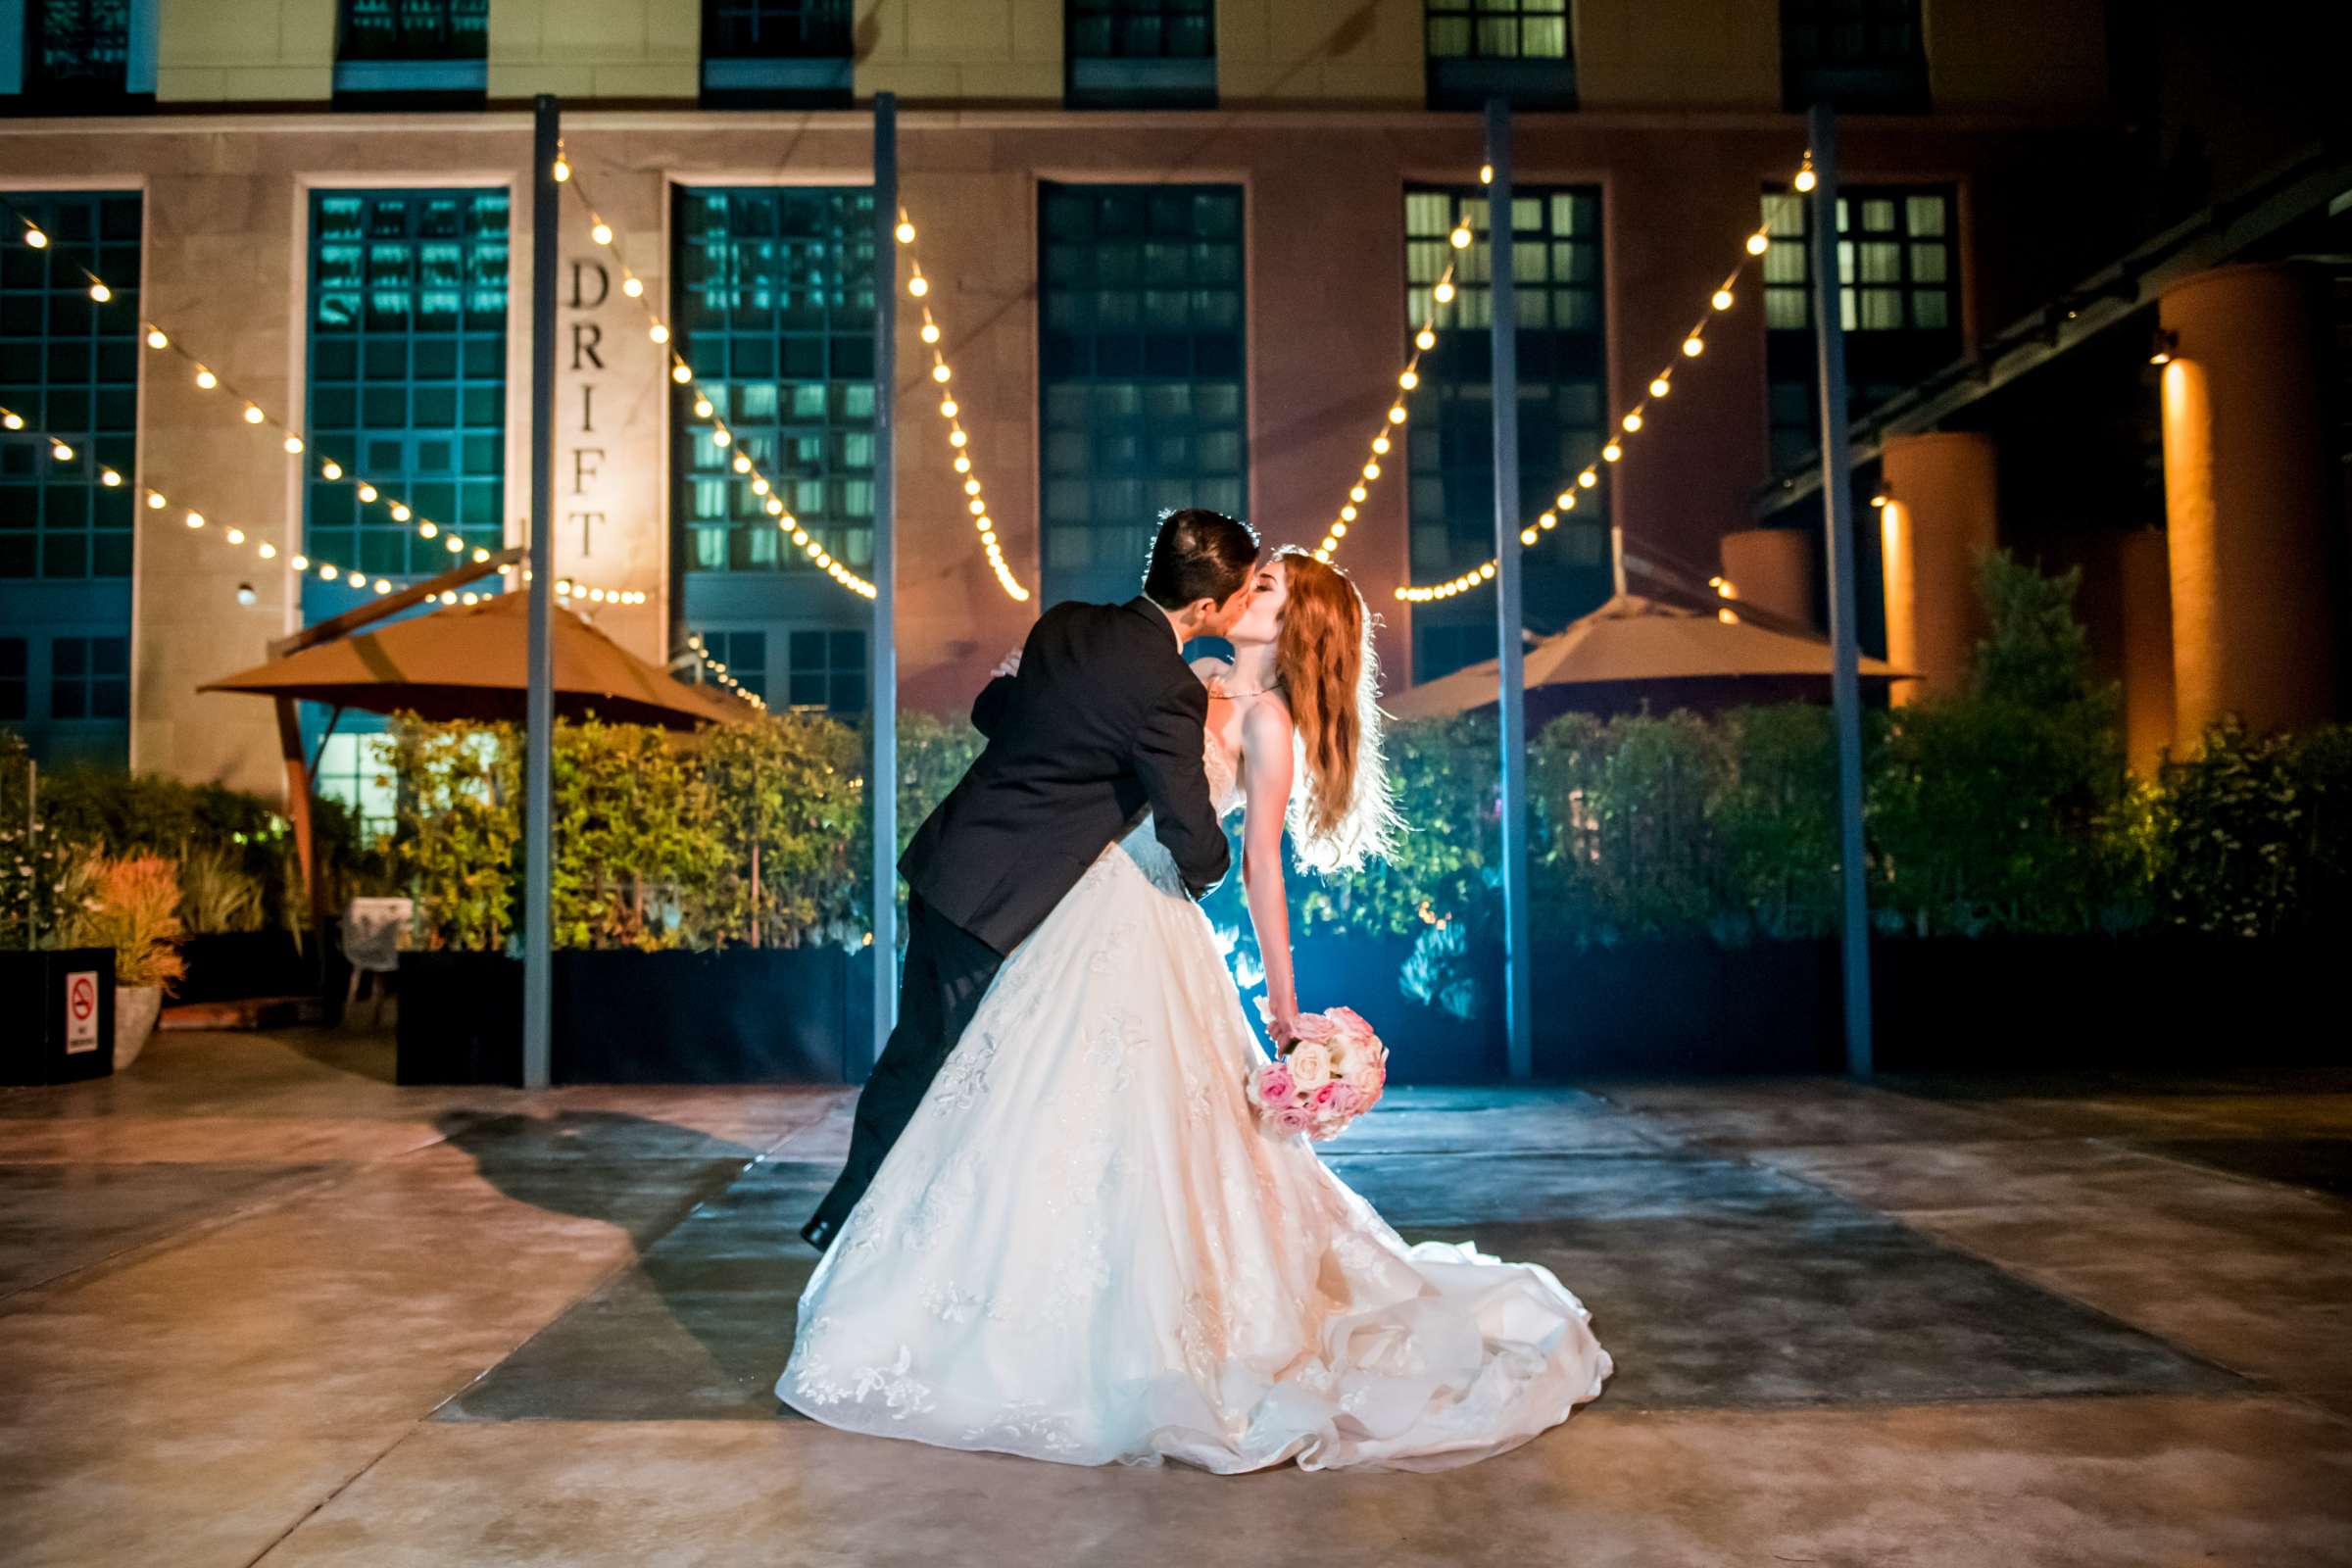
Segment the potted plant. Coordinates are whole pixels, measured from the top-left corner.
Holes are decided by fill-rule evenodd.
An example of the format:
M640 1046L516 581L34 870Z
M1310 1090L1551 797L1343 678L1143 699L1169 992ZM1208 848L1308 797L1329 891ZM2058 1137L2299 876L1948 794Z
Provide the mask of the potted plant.
M96 860L91 869L91 891L76 924L76 945L112 948L116 955L116 1032L114 1046L116 1071L126 1069L136 1058L156 1025L165 993L183 976L186 967L178 950L184 932L177 914L181 894L173 862L154 855Z

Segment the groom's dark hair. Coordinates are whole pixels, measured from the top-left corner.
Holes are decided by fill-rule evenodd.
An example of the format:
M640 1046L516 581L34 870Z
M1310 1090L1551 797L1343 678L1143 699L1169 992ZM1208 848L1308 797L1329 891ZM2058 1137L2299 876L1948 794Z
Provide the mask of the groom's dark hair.
M1152 548L1144 584L1144 594L1164 610L1174 612L1204 598L1222 603L1240 589L1249 578L1258 557L1258 535L1246 523L1205 509L1185 509L1164 513Z

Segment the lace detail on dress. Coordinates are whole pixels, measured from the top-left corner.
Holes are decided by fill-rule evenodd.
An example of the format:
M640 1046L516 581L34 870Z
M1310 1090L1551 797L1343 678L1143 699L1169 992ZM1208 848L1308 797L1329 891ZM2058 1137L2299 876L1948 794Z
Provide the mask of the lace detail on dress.
M775 1391L791 1406L838 1428L1084 1464L1186 1462L1228 1473L1295 1461L1303 1468L1439 1469L1517 1446L1598 1394L1614 1363L1591 1334L1584 1305L1541 1263L1504 1263L1465 1243L1408 1245L1299 1138L1265 1135L1243 1096L1244 1076L1269 1059L1231 983L1215 936L1146 819L1106 851L1001 967L960 1041L803 1294L797 1342ZM1221 811L1238 803L1234 760L1204 737L1205 781Z

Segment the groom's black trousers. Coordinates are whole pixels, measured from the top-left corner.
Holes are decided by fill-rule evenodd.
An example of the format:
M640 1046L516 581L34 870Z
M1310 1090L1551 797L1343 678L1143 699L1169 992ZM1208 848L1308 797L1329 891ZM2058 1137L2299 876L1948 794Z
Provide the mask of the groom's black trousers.
M858 1101L849 1153L842 1173L814 1215L838 1230L861 1198L890 1148L895 1144L972 1016L1004 956L929 906L919 896L910 896L907 914L908 934L897 1023Z

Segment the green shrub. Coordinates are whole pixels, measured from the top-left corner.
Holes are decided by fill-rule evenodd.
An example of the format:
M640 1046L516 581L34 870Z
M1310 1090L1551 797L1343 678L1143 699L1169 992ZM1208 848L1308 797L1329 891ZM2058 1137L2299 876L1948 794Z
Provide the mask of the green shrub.
M521 855L521 754L518 728L511 724L432 723L398 714L391 725L387 760L398 786L393 856L400 884L416 904L417 936L427 949L502 950L514 925Z
M1975 653L1968 690L1891 711L1868 772L1867 824L1876 870L1871 898L1884 922L1927 934L1997 931L2063 934L2124 925L2145 902L2132 883L2127 838L2131 795L2119 734L2117 690L2092 680L2084 635L2071 612L2080 570L2048 578L1995 551L1984 561L1980 580L1990 630Z
M553 769L555 855L553 908L556 943L566 948L707 949L732 945L786 947L821 942L857 945L869 929L865 733L826 716L786 712L683 737L649 727L560 721ZM499 950L517 930L522 872L520 734L511 725L430 724L405 717L395 723L391 764L399 801L398 858L403 886L417 901L419 936L430 947ZM980 743L967 724L902 714L900 804L901 843L959 775Z
M2352 726L2328 725L2298 734L2250 736L2234 718L2209 728L2193 758L2166 761L2153 810L2153 859L2157 902L2167 923L2187 929L2251 937L2343 930L2352 915Z

